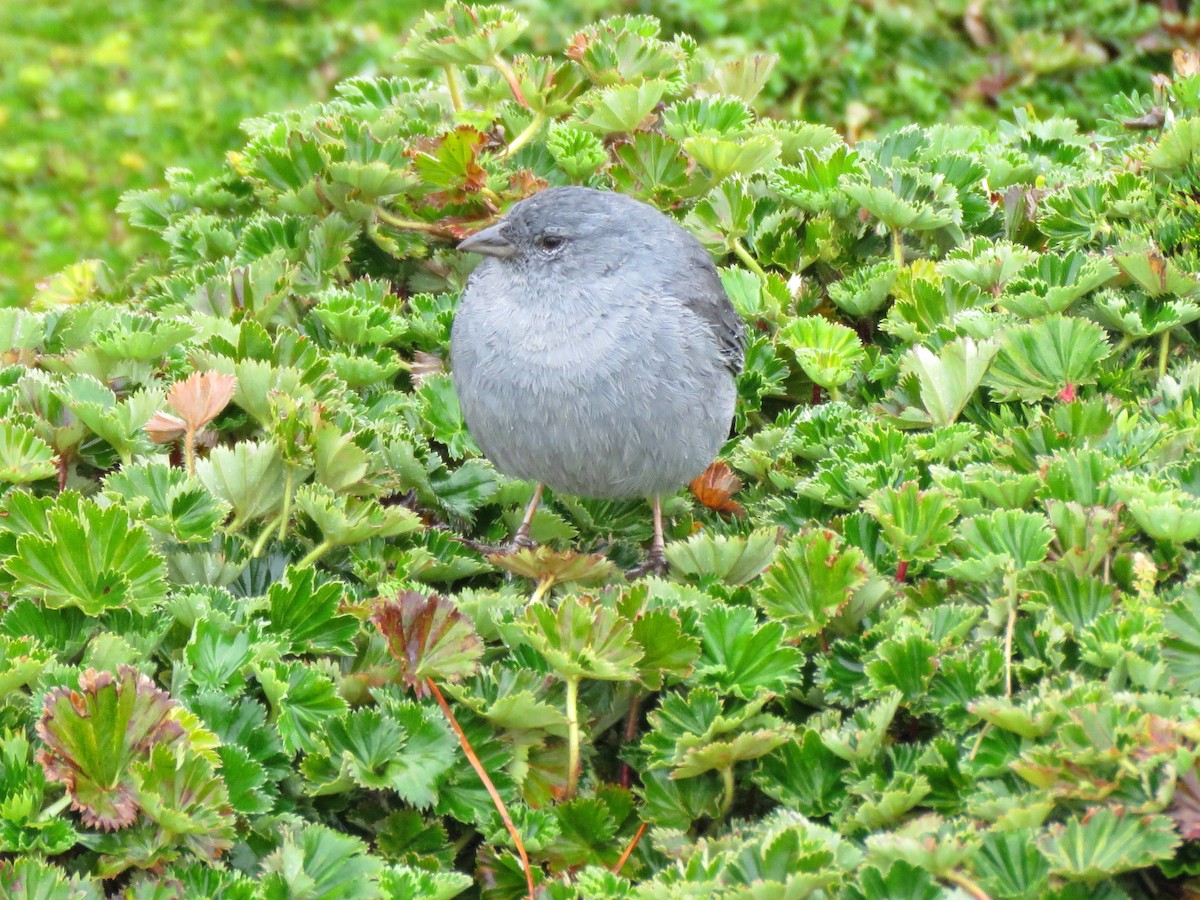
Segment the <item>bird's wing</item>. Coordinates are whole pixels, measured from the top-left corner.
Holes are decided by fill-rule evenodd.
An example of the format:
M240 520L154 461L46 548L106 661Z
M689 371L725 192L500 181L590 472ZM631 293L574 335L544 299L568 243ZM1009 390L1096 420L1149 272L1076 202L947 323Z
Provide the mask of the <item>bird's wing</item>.
M697 266L696 278L685 279L691 286L681 298L683 305L703 322L717 340L720 354L727 368L735 375L740 374L744 365L746 334L745 324L729 300L714 266L706 255Z

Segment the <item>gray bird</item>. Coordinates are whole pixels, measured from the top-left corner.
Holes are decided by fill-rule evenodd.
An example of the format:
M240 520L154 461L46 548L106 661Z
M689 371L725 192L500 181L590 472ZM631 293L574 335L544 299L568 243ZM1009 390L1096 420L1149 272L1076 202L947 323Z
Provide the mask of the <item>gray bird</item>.
M557 492L588 498L650 498L654 511L654 538L644 570L663 571L665 564L660 495L672 493L705 470L728 437L736 399L735 378L744 363L745 329L702 245L667 215L624 195L580 187L550 188L516 204L501 221L464 240L457 249L483 255L462 296L451 334L451 373L468 429L485 455L503 474L538 484L512 546L531 546L529 527L546 484Z

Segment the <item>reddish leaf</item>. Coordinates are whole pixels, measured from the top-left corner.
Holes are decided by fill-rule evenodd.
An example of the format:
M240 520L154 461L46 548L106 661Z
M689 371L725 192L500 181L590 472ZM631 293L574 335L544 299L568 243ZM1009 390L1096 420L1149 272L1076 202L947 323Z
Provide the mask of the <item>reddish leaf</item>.
M226 375L213 371L194 373L186 379L172 385L167 395L167 403L182 419L187 429L195 433L214 419L230 402L236 387L236 378L232 375Z
M572 38L565 52L567 57L577 62L581 60L586 52L590 44L590 40L586 33L581 31L575 34Z
M1200 839L1200 780L1197 776L1197 772L1193 769L1177 781L1172 804L1166 811L1177 824L1181 835L1186 840Z
M151 418L144 427L152 442L162 444L171 443L175 441L187 431L187 423L181 419L168 413L160 411Z
M515 172L510 176L509 191L516 199L524 199L547 188L549 184L545 179L538 176L528 169L522 169Z
M427 186L444 189L431 195L426 199L438 205L452 205L469 201L471 195L477 194L487 184L487 172L476 162L487 136L471 126L460 126L432 141L419 142L412 154L417 172Z
M1186 78L1200 73L1200 51L1182 48L1176 48L1172 53L1173 66L1176 74L1179 78Z
M514 574L539 582L548 581L552 583L571 582L597 584L609 579L615 570L614 564L602 554L584 554L571 549L559 551L547 546L540 546L533 549L525 548L512 552L489 554L488 561Z
M46 746L36 756L49 779L65 785L73 805L86 825L112 831L133 824L140 810L131 768L134 763L148 760L153 747L161 743L170 746L185 737L184 728L170 716L175 704L168 694L131 666L122 666L117 674L89 669L80 674L79 691L59 687L47 692L36 731Z
M699 476L691 482L690 489L702 505L713 510L738 516L745 516L745 511L742 505L731 499L732 495L742 488L742 482L724 461L715 461Z
M429 693L425 680L457 681L472 674L482 652L482 645L470 622L453 606L452 602L437 595L426 596L406 590L394 599L380 602L370 618L387 641L390 652L400 665L402 679L420 697Z

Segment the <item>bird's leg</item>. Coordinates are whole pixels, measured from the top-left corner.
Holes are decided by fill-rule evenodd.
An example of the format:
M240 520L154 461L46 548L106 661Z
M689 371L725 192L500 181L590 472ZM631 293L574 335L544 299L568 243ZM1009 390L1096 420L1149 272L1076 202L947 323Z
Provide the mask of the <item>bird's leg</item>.
M544 483L537 483L533 495L526 509L524 516L507 549L508 552L515 552L521 549L536 547L530 536L530 530L532 521L540 502L545 487Z
M642 564L627 572L627 577L632 578L641 577L648 574L665 575L668 569L668 564L664 554L665 546L660 495L655 495L651 501L653 514L654 536L646 559Z
M665 548L661 503L661 496L656 494L653 499L652 504L653 525L654 533L648 559L657 567L665 569L666 563L664 552Z
M452 539L485 556L514 553L522 549L531 549L537 546L530 536L530 530L532 521L540 502L545 485L538 483L518 528L509 542L501 546L484 544L463 536L453 535Z

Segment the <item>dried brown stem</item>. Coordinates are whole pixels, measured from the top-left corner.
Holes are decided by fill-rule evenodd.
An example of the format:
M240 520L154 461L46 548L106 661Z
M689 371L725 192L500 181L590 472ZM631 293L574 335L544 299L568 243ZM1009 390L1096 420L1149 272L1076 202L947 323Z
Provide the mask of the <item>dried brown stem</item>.
M637 728L640 715L641 693L635 693L631 698L623 735L624 743L628 744L633 742L637 734ZM630 788L632 781L632 770L628 762L622 762L620 773L620 783L623 788Z
M513 842L524 869L528 891L528 900L535 900L535 887L529 860L520 835L501 797L481 763L447 702L432 678L426 678L426 684L442 711L455 734L466 757L490 796Z
M646 823L642 822L634 836L618 861L612 870L613 874L619 874L624 865L627 861L643 836L647 827Z

